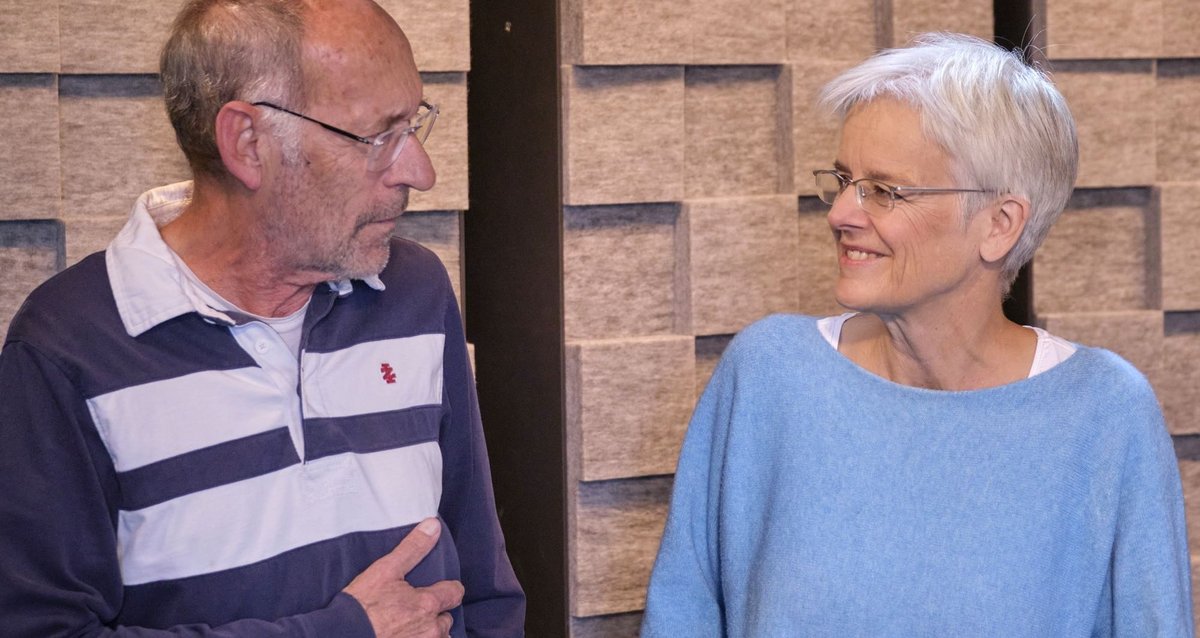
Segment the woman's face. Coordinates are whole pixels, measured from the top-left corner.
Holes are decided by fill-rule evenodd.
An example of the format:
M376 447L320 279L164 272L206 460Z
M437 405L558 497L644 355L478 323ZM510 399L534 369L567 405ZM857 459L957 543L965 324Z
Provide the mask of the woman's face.
M987 232L980 214L964 225L958 194L912 194L896 198L893 210L867 212L858 204L854 187L847 188L838 196L827 215L838 249L839 275L834 293L839 304L857 311L894 315L924 307L951 309L956 300L982 272L979 245ZM893 99L879 99L857 106L845 120L835 167L851 179L872 178L893 186L971 188L976 185L956 183L951 174L951 161L941 147L927 139L922 130L919 112Z

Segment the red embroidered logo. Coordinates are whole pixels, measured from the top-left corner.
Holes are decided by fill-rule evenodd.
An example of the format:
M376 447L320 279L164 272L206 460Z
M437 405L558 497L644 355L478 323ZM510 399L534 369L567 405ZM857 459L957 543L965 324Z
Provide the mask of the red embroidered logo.
M380 370L383 380L388 384L392 384L396 383L396 376L392 367L387 363L381 363Z

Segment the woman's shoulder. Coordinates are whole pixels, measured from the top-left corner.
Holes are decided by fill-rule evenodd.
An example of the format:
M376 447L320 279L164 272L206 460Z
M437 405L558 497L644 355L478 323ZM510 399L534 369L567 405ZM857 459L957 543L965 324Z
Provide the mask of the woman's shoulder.
M776 360L794 362L810 360L821 348L835 352L821 336L817 326L818 318L799 314L773 314L762 318L742 329L733 339L725 351L722 358L737 366L748 364L759 366L766 360Z

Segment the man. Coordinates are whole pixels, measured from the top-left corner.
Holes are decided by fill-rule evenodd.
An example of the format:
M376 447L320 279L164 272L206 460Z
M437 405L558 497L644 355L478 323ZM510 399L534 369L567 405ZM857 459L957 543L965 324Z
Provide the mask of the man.
M408 42L396 23L371 0L190 0L177 19L161 63L168 111L195 181L157 189L140 198L127 225L104 253L94 254L35 290L13 321L0 360L0 475L7 487L0 501L0 632L7 636L520 636L525 602L503 548L459 312L444 270L430 251L390 236L412 189L432 188L436 176L422 145L437 110L426 103Z

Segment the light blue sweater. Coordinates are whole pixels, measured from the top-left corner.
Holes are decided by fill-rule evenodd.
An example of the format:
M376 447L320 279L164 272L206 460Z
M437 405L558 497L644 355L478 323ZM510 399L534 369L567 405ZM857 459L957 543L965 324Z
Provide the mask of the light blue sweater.
M1192 637L1189 565L1180 481L1172 446L1151 387L1133 367L1108 351L1086 347L1046 373L1001 387L967 392L933 391L894 384L862 369L828 346L809 317L772 316L746 329L731 343L694 413L680 458L668 521L650 583L642 638L816 636L997 636L1064 637L1079 636Z

